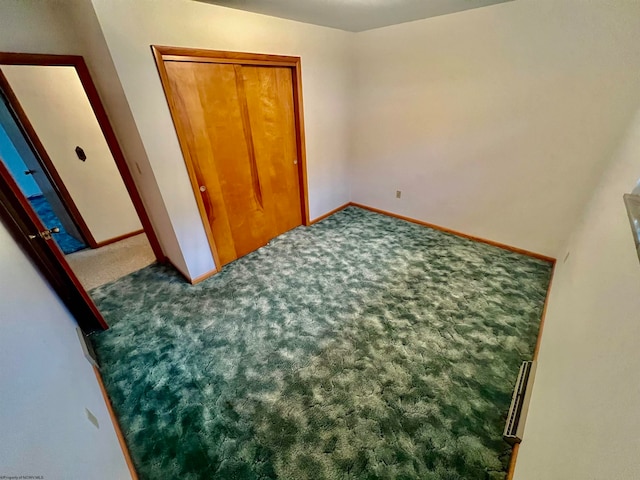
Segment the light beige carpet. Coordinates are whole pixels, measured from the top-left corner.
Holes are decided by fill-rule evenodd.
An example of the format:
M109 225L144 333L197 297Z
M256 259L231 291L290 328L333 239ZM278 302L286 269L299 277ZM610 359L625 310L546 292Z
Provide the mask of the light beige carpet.
M97 249L87 249L66 256L67 261L86 290L90 290L118 279L143 268L155 262L155 257L146 235L143 233Z

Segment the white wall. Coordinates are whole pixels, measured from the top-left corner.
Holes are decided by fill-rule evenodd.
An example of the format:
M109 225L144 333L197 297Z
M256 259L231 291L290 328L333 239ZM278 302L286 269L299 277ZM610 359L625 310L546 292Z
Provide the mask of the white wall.
M59 12L66 22L74 25L73 31L77 36L81 51L111 122L148 215L164 253L181 271L187 272L186 263L162 197L136 124L132 114L92 4L90 0L66 0L59 6Z
M43 475L52 480L79 480L89 478L120 479L129 478L125 462L92 369L81 354L73 320L7 233L4 226L0 224L0 350L0 475L27 474ZM4 0L0 17L0 50L39 53L77 54L77 44L57 18L58 5L37 0ZM98 418L100 429L96 429L84 416L86 407Z
M624 138L623 134L640 102L636 75L638 63L638 2L525 0L358 34L351 57L348 34L191 2L173 1L116 2L93 0L116 69L121 75L126 98L115 92L113 71L96 79L113 100L106 103L119 134L142 168L137 180L152 186L156 177L167 208L162 227L176 236L174 256L187 255L182 267L194 276L212 266L205 238L148 45L159 44L302 55L304 79L312 215L318 215L350 199L344 179L350 108L348 94L354 93L353 199L492 239L559 257L547 315L529 418L516 469L516 480L541 479L638 478L640 467L637 461L640 393L635 379L639 366L640 266L621 197L640 179L640 115ZM71 427L74 444L88 458L104 447L115 455L114 438L88 439L87 435L105 435L105 421L85 364L71 335L71 321L0 228L0 268L12 275L0 277L2 318L0 325L0 425L0 466L17 462L13 445L53 448L35 459L69 461L68 443L51 440L55 433ZM3 2L0 18L0 50L82 54L84 46L75 41L53 1L11 0ZM51 397L69 423L58 424L45 405L33 406L42 396L28 397L19 405L7 392L30 387ZM95 471L116 479L124 471L121 458L87 473L82 462L68 462L75 469L64 478L95 478ZM100 74L101 62L111 63L96 33L88 62ZM98 415L102 428L97 432L82 416L85 405ZM145 144L136 143L136 131L127 137L129 106ZM349 84L350 61L358 61L355 84ZM4 435L6 422L20 422L20 429ZM403 189L403 200L392 199L397 188ZM28 315L16 329L15 315ZM21 301L27 284L31 302ZM25 440L30 431L36 424L38 435Z
M186 270L186 266L152 172L147 166L146 155L110 56L90 0L61 0L46 2L39 0L3 0L0 4L0 51L9 52L79 55L84 56L127 161L163 250L174 264Z
M636 255L634 240L621 195L631 191L640 177L640 110L625 140L596 189L579 225L560 258L554 278L544 329L531 405L515 471L515 480L628 479L640 478L640 463L637 458L640 447L640 429L638 373L640 369L640 350L637 343L640 338L640 261ZM563 263L565 252L569 252L569 258Z
M142 229L142 226L77 73L74 67L5 65L0 67L61 178L71 197L93 236L98 243ZM74 152L77 145L85 151L87 158L83 163Z
M4 226L0 223L0 300L0 422L2 433L0 437L0 476L41 475L48 480L125 479L130 476L107 409L92 368L83 355L75 329L75 322L62 303L15 243ZM85 407L98 418L99 430L86 418Z
M1 4L0 27L0 51L5 52L39 53L52 54L80 54L81 48L67 22L60 15L60 2L43 2L39 0L3 0Z
M568 237L607 160L640 101L640 50L637 35L640 30L640 1L520 0L474 10L360 33L355 36L354 60L357 68L353 130L352 200L554 257ZM396 190L402 190L402 200L395 199Z
M42 194L41 190L33 179L32 175L25 175L24 172L29 170L11 141L2 125L0 125L0 157L4 162L7 167L20 187L24 195L28 197Z
M303 88L311 218L316 217L349 201L349 188L347 175L348 147L348 121L350 76L349 45L350 34L342 31L299 23L186 0L144 0L133 2L113 2L109 0L93 0L95 11L136 123L185 260L189 276L196 277L214 268L212 257L150 48L152 44L302 56Z

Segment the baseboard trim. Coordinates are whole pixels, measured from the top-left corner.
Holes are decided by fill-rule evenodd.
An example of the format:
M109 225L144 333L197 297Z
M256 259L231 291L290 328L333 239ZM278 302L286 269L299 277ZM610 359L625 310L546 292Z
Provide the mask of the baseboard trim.
M461 232L445 227L390 212L358 203L351 202L349 205L368 210L377 213L385 215L414 223L448 233L464 238L483 243L534 258L546 261L555 264L556 259L552 257L516 247Z
M514 475L517 458L519 450L520 444L516 443L513 447L507 474L506 479L507 480L512 480Z
M131 476L132 480L138 480L137 473L130 455L129 450L115 414L110 400L107 393L100 373L97 367L93 367L94 372L96 377L105 403L114 428L118 441L123 453L128 468Z
M348 202L343 205L328 212L318 217L310 222L309 225L312 225L319 222L340 211L352 205L352 203Z
M549 283L541 316L539 329L533 356L533 361L537 361L541 344L549 300L556 268L556 263L554 262L551 273L551 277ZM520 446L519 443L514 445L511 455L506 480L513 480ZM535 384L535 379L531 387L532 389Z
M140 230L135 231L122 235L115 237L99 242L97 242L95 247L91 247L94 248L98 248L103 247L110 244L115 243L122 240L144 233L144 229L140 229Z
M210 271L193 279L189 280L192 285L195 285L213 276L219 272L219 270L215 269L214 269Z
M191 285L195 285L211 277L219 272L220 270L214 269L199 276L192 279L188 274L178 267L167 257L165 261L184 277L186 281L190 283Z
M550 281L548 287L542 312L541 317L539 330L533 356L533 360L536 361L538 357L542 339L543 331L545 324L546 315L553 282L554 277L556 269L556 264L554 263L551 273Z

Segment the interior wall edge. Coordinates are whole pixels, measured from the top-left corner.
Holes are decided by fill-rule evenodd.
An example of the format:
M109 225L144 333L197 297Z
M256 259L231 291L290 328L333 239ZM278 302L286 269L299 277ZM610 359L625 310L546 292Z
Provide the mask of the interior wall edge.
M121 3L99 0L90 0L96 15L137 126L185 261L185 269L193 279L216 268L206 237L206 233L188 177L150 46L161 45L240 52L277 54L302 57L304 118L309 189L310 219L319 213L338 206L349 200L348 178L345 174L347 157L346 116L349 95L347 90L348 40L352 37L347 32L290 21L197 2L168 0ZM144 14L152 7L154 12L152 16ZM327 137L333 138L331 142L323 141ZM189 23L190 29L180 28Z
M555 264L557 257L544 253L540 253L507 244L501 242L488 239L443 226L400 214L394 212L355 202L350 202L350 205L397 218L451 234L478 242L483 243L510 251Z
M61 12L75 20L76 32L82 49L80 53L84 58L113 129L122 149L133 180L157 237L164 255L183 270L188 270L186 261L178 240L175 226L168 212L145 147L141 139L138 127L131 111L131 107L125 93L102 28L91 0L63 0Z
M351 173L352 200L414 216L448 226L552 256L561 256L562 246L571 233L578 215L588 200L639 98L640 84L632 72L640 56L633 40L637 30L638 4L631 2L511 2L357 33L354 41L356 72ZM402 190L402 201L394 200L395 190Z
M545 333L540 346L537 371L525 433L519 453L514 478L518 480L551 478L636 478L640 472L637 463L631 461L638 448L636 411L640 396L636 384L627 380L640 366L637 343L640 331L636 317L639 310L640 266L622 195L632 190L640 175L640 109L636 108L636 117L626 130L624 139L612 155L613 160L602 175L565 246L555 274L546 317ZM568 456L581 460L567 463Z
M127 445L126 440L121 430L119 422L115 413L110 399L107 393L99 368L94 366L93 369L106 407L121 449L132 480L138 480L138 476Z

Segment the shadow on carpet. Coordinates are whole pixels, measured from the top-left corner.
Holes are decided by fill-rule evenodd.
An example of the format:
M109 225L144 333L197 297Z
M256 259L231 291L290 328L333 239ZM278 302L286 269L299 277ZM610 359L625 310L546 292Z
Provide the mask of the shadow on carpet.
M271 244L225 267L221 273L196 286L187 285L171 268L154 265L90 292L112 328L92 337L102 366L102 374L141 479L149 479L471 479L504 479L511 449L500 437L519 365L532 356L551 270L551 264L389 217L350 207L311 227L300 227L273 240Z

